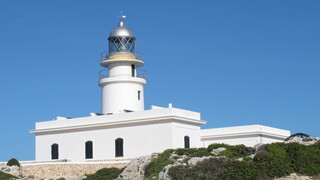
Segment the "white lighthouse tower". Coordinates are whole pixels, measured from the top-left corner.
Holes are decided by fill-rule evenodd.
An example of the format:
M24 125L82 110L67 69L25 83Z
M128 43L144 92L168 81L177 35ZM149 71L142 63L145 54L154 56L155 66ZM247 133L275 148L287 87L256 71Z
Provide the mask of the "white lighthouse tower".
M108 38L109 44L109 52L105 53L102 53L100 65L107 68L107 69L100 71L99 78L99 85L102 89L102 104L101 108L102 114L113 114L125 112L140 111L144 111L144 87L146 84L146 76L145 72L137 68L143 65L142 54L135 52L135 38L131 30L125 25L124 20L125 16L121 16L119 26L113 29Z

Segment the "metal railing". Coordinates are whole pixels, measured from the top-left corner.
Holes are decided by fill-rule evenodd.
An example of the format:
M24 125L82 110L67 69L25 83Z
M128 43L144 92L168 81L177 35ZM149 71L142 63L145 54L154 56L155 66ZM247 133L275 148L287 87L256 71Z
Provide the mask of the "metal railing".
M113 55L133 55L135 56L137 60L139 60L143 61L143 54L139 52L136 51L135 53L121 52L109 54L108 52L105 52L101 54L101 62L104 61L110 60L109 59L109 57Z
M136 69L136 73L134 77L146 79L146 73L145 71L140 69ZM109 77L109 73L108 69L106 69L99 72L99 80L105 78L112 77L110 76ZM122 76L126 76L133 77L129 75L131 74L117 74L119 75L112 76L113 77Z

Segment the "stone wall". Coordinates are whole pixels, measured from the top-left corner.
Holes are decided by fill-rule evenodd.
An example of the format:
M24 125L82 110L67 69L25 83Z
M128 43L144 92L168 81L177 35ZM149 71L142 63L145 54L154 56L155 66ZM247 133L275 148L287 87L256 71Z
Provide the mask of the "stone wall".
M1 168L6 166L6 162L0 162L0 170Z
M98 170L104 168L109 168L113 167L120 168L127 166L130 161L126 160L122 161L112 161L90 162L83 162L79 163L71 162L59 162L49 163L43 162L45 163L33 162L28 164L22 163L21 173L24 177L47 178L53 178L67 177L65 178L71 177L75 177L82 176L86 174L90 174L94 173Z

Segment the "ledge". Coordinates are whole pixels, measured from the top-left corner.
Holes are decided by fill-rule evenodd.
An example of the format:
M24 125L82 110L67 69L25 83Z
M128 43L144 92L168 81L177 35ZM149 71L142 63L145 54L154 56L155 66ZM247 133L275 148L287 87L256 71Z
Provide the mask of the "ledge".
M172 122L183 122L191 124L200 125L204 124L207 122L200 119L200 113L173 108L165 108L161 109L157 109L145 111L125 113L116 114L112 115L106 115L86 117L70 119L58 120L51 121L41 122L36 123L36 130L30 130L30 132L35 134L42 133L47 133L61 131L78 131L84 129L90 129L105 128L115 126L119 126L140 125L148 123L158 123L165 122L163 123Z

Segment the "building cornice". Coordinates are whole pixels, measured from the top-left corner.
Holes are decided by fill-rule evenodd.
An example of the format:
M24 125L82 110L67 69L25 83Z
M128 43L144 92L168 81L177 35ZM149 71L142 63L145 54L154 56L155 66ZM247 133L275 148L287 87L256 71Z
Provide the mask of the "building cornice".
M178 116L172 115L170 116L166 116L150 118L133 119L129 120L116 121L108 122L87 124L77 125L62 126L60 127L46 128L31 130L30 131L30 132L35 134L42 133L46 133L62 131L80 130L85 129L106 128L110 127L111 126L129 126L142 124L149 123L153 123L170 122L174 122L178 121L179 122L183 122L197 125L201 125L206 123L206 121L193 119L191 118L180 117Z
M211 135L205 135L201 136L201 140L216 139L233 138L237 138L242 137L256 135L254 136L259 135L264 136L275 137L283 139L288 137L284 135L280 135L275 133L271 133L263 131L247 131L249 132L234 133L230 133Z

